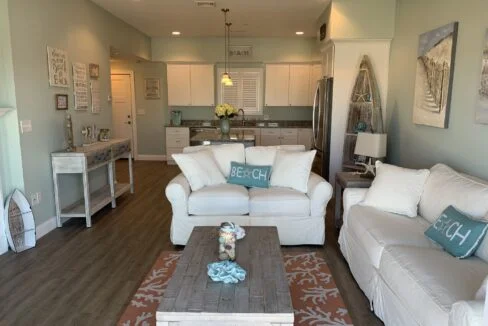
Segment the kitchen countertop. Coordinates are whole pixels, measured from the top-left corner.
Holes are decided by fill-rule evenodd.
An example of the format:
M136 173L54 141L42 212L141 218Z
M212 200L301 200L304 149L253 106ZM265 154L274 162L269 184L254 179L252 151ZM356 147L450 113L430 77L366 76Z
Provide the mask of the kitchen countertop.
M255 144L255 136L253 131L243 131L233 132L231 131L228 135L224 135L217 131L217 129L212 130L199 132L193 136L190 140L190 146L203 145L219 144L236 143L243 143L245 147L254 146Z
M300 120L296 121L274 120L246 120L243 126L241 120L230 120L231 124L231 128L312 128L312 121L304 121ZM180 126L175 126L171 124L167 124L166 127L176 127L199 128L216 128L220 127L219 120L183 120ZM274 123L278 123L275 126L269 125Z

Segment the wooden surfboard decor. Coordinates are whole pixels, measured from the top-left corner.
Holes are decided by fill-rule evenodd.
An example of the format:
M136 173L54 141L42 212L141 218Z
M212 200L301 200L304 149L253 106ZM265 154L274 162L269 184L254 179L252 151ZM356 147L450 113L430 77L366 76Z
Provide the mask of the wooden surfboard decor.
M357 159L354 153L358 132L383 133L383 125L381 104L378 86L375 77L370 60L367 55L364 55L361 62L360 67L351 96L349 108L347 127L345 135L343 157L343 168L345 171L356 170L362 170L363 168L355 164Z
M11 249L16 252L20 252L35 247L36 241L35 226L34 219L30 205L28 201L22 193L22 192L17 189L8 197L5 207L4 214L4 219L6 227L6 233L8 242Z

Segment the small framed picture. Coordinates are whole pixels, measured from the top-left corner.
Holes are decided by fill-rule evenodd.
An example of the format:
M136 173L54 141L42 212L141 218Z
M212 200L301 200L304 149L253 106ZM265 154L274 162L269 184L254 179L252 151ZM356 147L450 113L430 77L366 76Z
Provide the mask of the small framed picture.
M156 78L146 78L145 81L145 98L148 99L160 99L160 80Z
M66 94L56 94L55 97L56 110L68 110L68 95Z
M90 78L94 79L98 79L99 77L99 66L100 65L91 63L90 65L89 63L89 72Z

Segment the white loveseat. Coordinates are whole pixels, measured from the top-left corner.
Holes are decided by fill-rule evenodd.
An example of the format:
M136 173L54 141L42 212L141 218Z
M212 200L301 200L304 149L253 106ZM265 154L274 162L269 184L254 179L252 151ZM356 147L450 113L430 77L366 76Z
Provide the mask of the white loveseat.
M231 221L243 226L277 226L281 245L299 245L304 244L323 245L325 240L325 216L327 204L332 195L332 186L318 174L310 173L307 193L302 193L293 189L280 187L260 188L252 188L231 184L223 184L211 186L192 192L189 184L183 173L177 176L166 186L166 195L172 206L171 240L174 245L186 245L194 226L217 226L226 221ZM240 161L249 156L253 148L239 149L234 146L225 156L220 150L220 161L227 160L229 165L232 160ZM276 146L272 147L260 147L265 162L268 157L271 164L277 150L305 150L304 146ZM200 151L203 147L186 147L184 152Z
M358 205L365 196L367 189L346 189L344 193L344 224L341 230L339 240L341 250L357 283L369 299L376 315L388 325L400 326L405 325L444 326L483 325L483 301L475 301L475 294L488 274L488 237L486 237L474 255L467 259L460 260L453 257L427 238L423 233L447 206L451 205L475 218L487 218L488 206L488 185L484 181L458 173L445 165L439 164L433 167L424 187L419 206L419 216L411 218L381 211L374 208Z

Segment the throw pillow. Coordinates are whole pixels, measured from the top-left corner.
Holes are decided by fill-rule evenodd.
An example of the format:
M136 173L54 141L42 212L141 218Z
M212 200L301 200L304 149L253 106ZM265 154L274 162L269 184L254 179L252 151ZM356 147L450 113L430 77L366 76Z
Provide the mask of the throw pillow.
M451 206L449 206L434 223L425 231L425 235L435 242L442 246L444 249L452 255L458 258L466 258L472 255L481 243L488 229L488 223L471 219Z
M482 283L481 287L478 289L475 295L475 299L478 300L483 300L483 302L486 298L488 283L488 276L486 276Z
M308 182L310 175L312 164L316 154L316 150L301 152L294 152L282 150L277 151L270 182L271 186L286 187L294 189L303 193L308 192Z
M277 150L296 151L302 152L306 150L304 145L281 145L279 146L263 146L249 147L245 149L246 163L248 164L262 166L273 165L275 160Z
M231 164L231 161L235 161L241 163L245 163L245 150L244 145L240 143L235 144L208 145L206 145L185 147L183 151L184 153L188 153L195 152L203 150L211 150L213 154L218 166L225 177L229 176Z
M364 200L360 205L373 207L383 211L404 215L411 217L417 217L418 206L426 179L429 175L429 170L416 170L403 168L376 161L376 176L371 186L367 192Z
M173 154L172 156L175 161L188 181L192 190L195 191L207 186L221 184L226 182L225 178L219 168L210 149L201 151L191 153Z
M262 166L248 165L236 162L231 163L230 173L227 182L231 184L241 185L243 186L250 187L269 188L269 182L272 166Z

